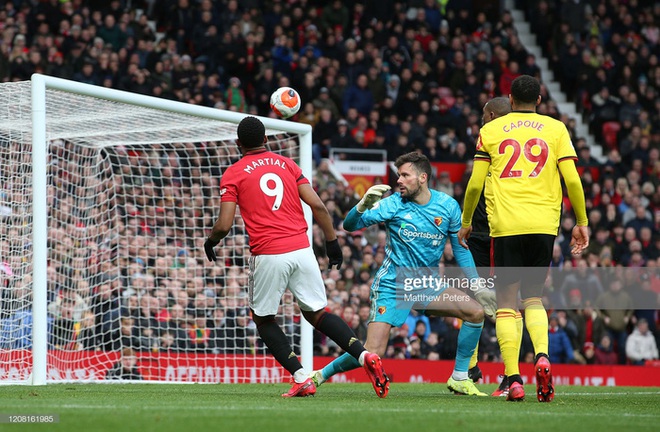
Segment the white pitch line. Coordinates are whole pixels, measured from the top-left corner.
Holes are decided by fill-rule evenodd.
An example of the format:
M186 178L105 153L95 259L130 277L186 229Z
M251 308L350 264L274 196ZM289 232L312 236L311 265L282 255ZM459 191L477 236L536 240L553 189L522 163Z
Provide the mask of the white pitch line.
M660 390L655 392L605 392L607 393L599 392L592 392L594 393L586 392L580 392L560 393L561 397L576 396L619 396L642 395L660 395Z
M21 408L53 411L59 409L122 410L130 410L134 412L137 410L150 411L155 408L171 410L181 409L179 405L167 405L157 404L148 406L108 405L67 404L50 407L41 407L35 408L33 404L13 404L4 408ZM523 415L544 415L556 417L602 417L603 413L595 413L579 411L547 411L525 410L517 410L508 414ZM252 406L248 410L255 411L309 411L309 405L301 405L289 406L282 404L278 406ZM419 414L420 410L418 407L405 408L395 407L369 407L370 412ZM223 406L208 406L186 407L186 410L213 411L240 411L248 409L245 406L227 405ZM423 411L435 414L465 414L465 408L448 409L438 408L424 408ZM620 417L660 419L660 414L642 413L616 413ZM336 407L325 410L326 412L343 413L350 413L355 412L355 407L349 407L343 408ZM501 410L485 410L481 408L477 414L488 416L501 412Z

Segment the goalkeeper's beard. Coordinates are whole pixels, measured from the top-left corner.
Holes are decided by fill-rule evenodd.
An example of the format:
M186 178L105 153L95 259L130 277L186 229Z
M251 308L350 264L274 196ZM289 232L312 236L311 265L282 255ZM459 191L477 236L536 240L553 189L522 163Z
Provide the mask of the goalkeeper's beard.
M415 189L412 189L405 186L400 186L401 196L403 198L410 200L414 200L420 195L422 191L421 184L418 180Z

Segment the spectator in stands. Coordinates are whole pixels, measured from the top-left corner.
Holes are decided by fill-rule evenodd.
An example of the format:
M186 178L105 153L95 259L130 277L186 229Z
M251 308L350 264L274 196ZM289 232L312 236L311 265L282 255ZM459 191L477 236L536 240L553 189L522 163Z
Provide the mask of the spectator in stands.
M140 298L140 306L139 311L140 313L135 323L136 329L139 337L152 341L148 344L153 346L153 341L158 339L160 325L156 317L158 310L158 300L149 294L143 294Z
M351 136L348 122L344 119L340 119L337 123L337 128L338 130L336 135L334 135L331 141L331 148L355 148L357 144L352 136Z
M137 367L137 360L135 351L131 348L127 347L121 350L121 358L114 366L107 371L106 376L106 380L142 380L144 379Z
M577 290L580 295L580 300L593 303L604 291L600 281L593 272L589 269L586 259L581 258L577 260L577 264L565 278L560 290L561 299L561 303L555 306L569 306L569 296L572 290Z
M556 313L552 313L549 318L549 333L548 346L550 359L552 363L571 363L574 359L573 347L569 338L564 329L559 324L559 317Z
M122 349L122 347L128 347L138 351L146 351L152 348L148 338L142 337L134 325L134 321L133 318L127 317L122 317L120 320L120 329L121 337L114 342L113 350L117 351Z
M610 365L614 365L618 364L618 354L613 348L612 340L608 334L604 334L596 347L594 355L595 357L594 364Z
M98 337L95 332L94 316L90 309L83 313L77 332L76 339L77 349L80 350L94 351L99 349Z
M369 322L370 307L368 303L360 303L358 310L358 314L359 322L358 326L354 330L359 340L363 342L366 341L368 321Z
M120 323L119 319L120 315L120 303L118 298L113 294L111 286L109 282L101 283L97 288L97 293L92 296L91 307L96 319L96 327L95 332L100 339L103 349L107 350L111 350L113 345L120 337Z
M189 340L188 342L189 348L192 352L203 353L208 352L212 349L211 336L211 330L208 326L206 313L202 310L196 310L192 325L188 331L189 335Z
M57 315L53 323L53 326L51 338L51 343L54 349L65 349L70 350L74 348L74 343L76 335L75 330L76 323L73 316L74 310L74 304L68 300L64 300L61 304Z
M627 339L625 347L625 352L628 359L633 365L644 365L646 361L659 359L658 349L654 335L649 330L649 325L647 319L640 319L637 323L635 330L632 333Z
M346 93L343 100L343 113L348 114L350 108L355 108L358 113L364 116L368 116L374 105L374 98L368 86L368 78L366 74L361 74L357 76L354 85L349 88Z
M595 354L595 347L593 342L586 342L583 346L581 354L583 361L579 361L579 359L576 355L576 360L581 364L586 364L590 365L595 364L596 359Z
M609 289L599 296L595 304L599 311L611 340L615 343L615 349L619 356L619 363L624 364L626 359L625 354L625 350L627 335L627 326L632 315L634 306L631 298L623 289L623 282L616 278L609 283Z
M32 307L27 305L23 308L18 309L6 318L0 319L0 348L7 350L18 349L31 349L32 345L32 335L30 330L32 327Z
M169 316L167 320L161 323L161 331L170 335L166 338L168 343L167 345L168 349L177 352L188 351L190 346L188 332L189 324L187 321L185 310L180 304L174 304L169 307ZM161 341L163 339L161 333Z

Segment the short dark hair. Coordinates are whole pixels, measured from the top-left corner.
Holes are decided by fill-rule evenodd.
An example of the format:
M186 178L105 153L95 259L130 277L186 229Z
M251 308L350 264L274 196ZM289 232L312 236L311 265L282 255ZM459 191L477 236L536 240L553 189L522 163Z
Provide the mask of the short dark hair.
M536 102L540 94L540 82L535 78L528 75L522 75L513 80L511 87L511 94L515 102L527 104L537 103Z
M511 105L507 97L495 97L486 103L486 111L494 113L498 117L505 115L511 112Z
M242 119L238 126L237 133L241 145L245 148L256 148L262 146L264 143L265 131L265 127L261 121L255 117L249 116Z
M398 168L407 163L411 163L415 169L419 173L426 173L430 180L432 173L432 168L429 159L425 155L415 152L411 152L406 154L405 154L398 157L395 162L395 167Z

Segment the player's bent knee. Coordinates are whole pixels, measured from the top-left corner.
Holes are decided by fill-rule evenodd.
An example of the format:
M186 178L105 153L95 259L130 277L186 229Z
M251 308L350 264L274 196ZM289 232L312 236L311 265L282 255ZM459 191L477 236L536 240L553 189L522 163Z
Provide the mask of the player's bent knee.
M484 321L485 315L483 308L479 304L475 302L475 306L463 312L464 316L461 318L465 321L476 324L480 323Z
M259 326L269 322L275 321L275 315L259 316L253 313L252 315L252 319L256 326L259 327Z
M326 313L328 313L323 309L321 309L317 311L307 311L301 310L302 313L305 318L313 327L317 327L320 317Z

